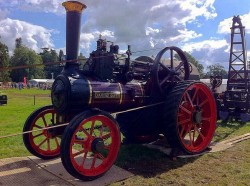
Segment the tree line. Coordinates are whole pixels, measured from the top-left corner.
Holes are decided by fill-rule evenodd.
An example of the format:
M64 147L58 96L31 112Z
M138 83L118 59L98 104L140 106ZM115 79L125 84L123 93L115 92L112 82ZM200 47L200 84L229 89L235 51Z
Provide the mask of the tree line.
M200 75L200 78L210 78L210 76L221 76L226 79L228 74L224 67L218 63L216 63L212 65L207 66L206 71L205 73L204 70L204 66L197 61L192 55L185 51L184 50L185 55L187 58L188 62L193 64L197 69ZM180 60L180 57L177 55L175 55L175 59L176 58Z
M22 38L17 38L15 42L15 48L12 55L10 57L8 48L5 44L0 41L0 68L4 68L22 66L44 64L48 62L52 62L61 61L63 55L64 55L62 50L60 50L59 54L54 50L47 48L43 48L42 52L38 54L33 50L27 47L22 44ZM19 69L0 71L0 82L7 82L11 81L16 82L23 82L25 76L28 80L31 79L51 79L53 75L55 77L60 73L62 69L62 65L58 64L47 66L41 65L41 66Z
M9 52L8 48L5 44L0 42L0 68L4 68L11 67L31 65L41 64L45 64L48 62L52 62L61 61L64 55L62 50L60 50L59 54L54 50L47 48L42 48L42 52L38 54L36 52L22 44L22 38L17 38L15 42L15 48L12 56L9 56ZM35 68L30 68L18 69L12 70L0 71L0 82L7 82L11 81L16 82L23 82L23 78L25 77L29 80L30 79L44 79L42 78L50 79L57 76L61 71L63 67L59 64L54 64L56 65L52 65L46 66L42 65ZM223 78L227 78L227 72L222 65L218 63L208 66L205 74L204 70L204 66L197 61L193 56L186 52L185 53L189 62L196 66L201 78L208 78L211 76L221 75ZM178 59L178 55L174 56Z

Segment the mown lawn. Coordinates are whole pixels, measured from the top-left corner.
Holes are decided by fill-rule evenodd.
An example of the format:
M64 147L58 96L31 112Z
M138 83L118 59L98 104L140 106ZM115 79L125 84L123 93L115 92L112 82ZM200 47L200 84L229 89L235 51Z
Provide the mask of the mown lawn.
M0 136L4 136L9 134L13 134L22 132L23 126L28 116L36 109L43 106L51 104L50 95L50 90L26 89L21 90L15 89L9 89L7 90L0 90L3 93L7 94L8 98L8 102L7 105L0 105ZM0 139L0 158L18 156L23 156L29 154L25 148L22 141L22 137L20 134L19 136ZM35 106L34 103L34 95L35 97Z
M134 144L126 145L122 145L120 151L116 164L117 165L135 174L135 176L124 181L113 184L116 185L191 185L250 185L250 140L248 140L238 144L234 147L222 152L212 153L207 154L198 157L185 159L178 159L175 161L170 160L166 155L157 150L148 148L144 146ZM50 95L50 91L39 90L35 89L24 90L10 89L8 90L0 90L8 95L8 104L0 107L0 136L11 134L20 133L27 118L34 110L40 107L51 104ZM23 145L22 136L18 136L0 139L0 158L23 156L30 155ZM250 123L243 124L234 122L230 123L221 123L220 120L217 124L217 128L214 139L215 143L219 141L250 132ZM35 106L34 103L34 94L36 98Z

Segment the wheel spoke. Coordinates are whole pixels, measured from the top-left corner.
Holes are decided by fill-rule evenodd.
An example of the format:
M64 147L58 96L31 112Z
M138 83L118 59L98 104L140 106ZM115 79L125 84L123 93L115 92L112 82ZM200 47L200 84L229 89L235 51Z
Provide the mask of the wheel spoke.
M206 99L200 103L199 105L201 108L204 104L208 103L208 99Z
M48 151L52 150L51 149L50 142L50 138L47 138L47 141Z
M193 146L194 144L196 139L195 138L195 128L193 131Z
M189 117L188 119L182 120L178 122L179 125L183 125L191 121Z
M93 134L95 121L94 120L90 121L93 123L91 123L90 136L94 135Z
M171 68L172 70L174 65L173 58L174 58L173 55L173 49L170 49L170 58L171 62L170 60L171 64Z
M196 125L195 127L195 131L197 131L199 135L202 139L203 142L205 138L204 136L197 127Z
M58 149L60 147L57 137L53 138L55 139L55 142Z
M94 168L97 157L97 154L94 154L93 160L91 165L91 169Z
M167 75L160 83L160 86L162 86L168 79L169 81L170 75Z
M190 147L193 147L193 143L192 134L191 130L189 130L189 139L190 139L189 143Z
M87 137L92 136L81 126L79 131L83 132Z
M102 160L106 159L105 158L101 153L97 153L97 156Z
M183 132L185 131L186 125L185 126L181 126L181 128L180 137L184 138L186 136L183 136Z
M103 134L102 139L104 139L105 140L111 137L111 133L109 133L104 135Z
M74 142L75 144L79 144L80 145L84 144L85 140L81 139L75 139Z
M47 140L47 138L46 138L37 146L39 147L44 144Z
M35 125L34 123L33 128L35 127L39 129L42 129L44 127L38 126L36 123Z
M84 164L86 160L88 152L89 151L85 150L82 162L80 166L80 167L84 167Z
M38 137L44 134L42 133L40 133L34 136L33 137L32 135L33 139Z
M191 111L190 111L186 108L184 106L180 105L179 108L185 112L190 115L192 114Z
M182 135L180 137L182 137L184 139L191 129L192 126L190 127L190 125L188 127L186 127L183 130L184 133L182 133ZM187 129L186 128L187 128ZM186 129L186 130L185 129Z
M183 62L181 62L175 69L175 71L178 71L180 68L180 71L182 66L183 68Z
M100 131L100 133L99 137L101 138L103 135L104 128L102 124Z
M160 66L166 71L169 72L169 70L164 64L160 63L159 62Z
M79 151L71 155L73 155L73 157L75 157L85 152L85 149L83 149Z
M43 121L46 128L48 126L45 118L43 114L42 119Z
M182 80L179 76L175 75L174 76L177 81L182 81Z
M194 103L196 97L199 89L197 88L195 88L195 90L194 94L192 98L192 102Z
M188 100L192 108L194 107L193 101L192 101L188 92L187 93L186 91L185 96L187 98L187 102Z

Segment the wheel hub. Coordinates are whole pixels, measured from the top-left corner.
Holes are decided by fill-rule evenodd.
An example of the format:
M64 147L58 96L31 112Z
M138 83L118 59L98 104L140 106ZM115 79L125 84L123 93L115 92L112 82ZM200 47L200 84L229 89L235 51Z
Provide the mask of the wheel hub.
M52 134L50 133L48 129L44 129L46 130L43 130L43 133L46 138L52 138Z
M200 108L198 107L197 107L194 112L193 115L193 122L196 124L201 124L202 118L202 112Z
M97 153L103 152L104 150L104 143L103 139L99 138L95 138L92 142L91 146L92 152Z
M48 138L52 138L57 136L56 129L55 128L51 128L49 129L45 129L43 130L43 134ZM55 126L51 124L52 125L48 125L48 127Z

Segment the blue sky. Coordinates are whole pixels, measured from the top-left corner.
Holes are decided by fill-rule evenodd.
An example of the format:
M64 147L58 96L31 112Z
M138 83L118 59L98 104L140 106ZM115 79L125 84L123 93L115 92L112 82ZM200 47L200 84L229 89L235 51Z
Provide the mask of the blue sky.
M88 6L82 17L82 25L80 45L80 50L86 57L95 47L96 41L101 33L106 38L113 41L121 46L121 52L125 50L129 43L132 47L132 51L138 51L146 49L164 48L166 46L175 45L190 53L201 63L205 66L217 63L223 64L227 69L229 56L230 36L230 27L232 23L232 17L239 14L246 29L246 37L247 49L250 49L249 33L250 33L250 0L177 0L173 1L159 0L84 0L79 0ZM6 44L9 48L11 54L14 48L14 39L21 36L24 44L39 53L42 47L48 47L58 50L62 49L65 50L65 11L61 4L63 0L0 0L0 41ZM152 50L138 55L156 55L159 50Z

